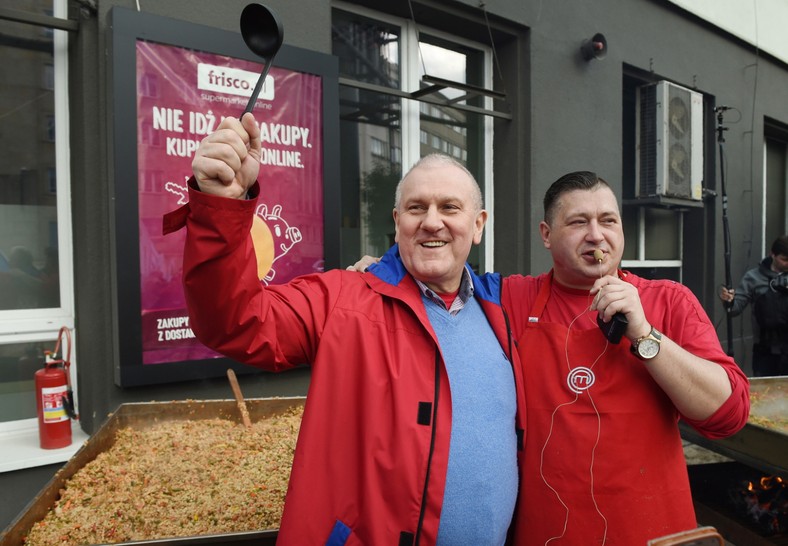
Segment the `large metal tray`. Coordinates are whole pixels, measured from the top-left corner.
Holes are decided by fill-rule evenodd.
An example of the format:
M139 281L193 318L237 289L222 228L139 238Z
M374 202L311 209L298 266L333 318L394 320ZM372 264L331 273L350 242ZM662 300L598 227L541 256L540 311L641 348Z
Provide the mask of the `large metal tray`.
M83 446L52 478L26 508L0 535L0 546L22 546L26 535L33 525L42 519L53 506L66 482L80 469L112 446L118 429L129 427L141 430L163 421L221 418L241 422L241 417L235 400L187 400L166 402L132 403L122 404L89 439ZM276 529L238 533L230 533L118 543L114 546L150 545L157 544L172 546L191 546L199 544L218 544L274 546L277 534ZM253 398L246 401L250 417L253 422L284 411L292 407L304 404L305 397L289 397L285 398Z
M684 423L680 424L682 437L686 440L761 470L766 473L788 476L788 435L784 428L748 422L742 430L730 437L717 440L711 440L704 438ZM784 422L788 415L788 376L750 378L751 406L750 416L776 421Z

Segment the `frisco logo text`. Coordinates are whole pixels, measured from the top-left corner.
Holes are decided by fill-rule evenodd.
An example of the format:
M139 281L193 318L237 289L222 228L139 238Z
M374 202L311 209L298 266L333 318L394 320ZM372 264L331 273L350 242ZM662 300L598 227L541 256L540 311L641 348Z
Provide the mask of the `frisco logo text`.
M248 97L254 88L259 77L259 73L217 65L198 63L197 81L198 89L215 92ZM274 77L267 75L259 96L259 100L273 101L275 94Z

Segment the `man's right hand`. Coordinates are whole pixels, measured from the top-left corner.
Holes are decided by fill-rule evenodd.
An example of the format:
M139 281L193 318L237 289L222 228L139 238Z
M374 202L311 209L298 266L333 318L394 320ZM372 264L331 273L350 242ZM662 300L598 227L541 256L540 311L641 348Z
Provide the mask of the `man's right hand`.
M368 255L365 255L358 261L353 265L347 267L346 270L361 272L361 273L366 272L367 268L371 265L380 261L380 258L376 258Z
M214 132L205 137L201 142L195 154L192 164L193 173L199 187L202 192L229 198L242 199L246 198L248 189L255 183L260 169L261 147L260 131L252 113L246 113L241 120L233 117L225 118Z
M734 299L735 291L734 289L730 289L724 286L721 286L719 296L722 301L726 303L731 303Z

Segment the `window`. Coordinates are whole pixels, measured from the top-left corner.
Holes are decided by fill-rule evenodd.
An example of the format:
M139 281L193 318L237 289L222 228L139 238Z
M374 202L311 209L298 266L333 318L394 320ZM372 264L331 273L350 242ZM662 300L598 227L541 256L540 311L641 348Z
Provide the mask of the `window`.
M161 131L156 130L151 124L146 124L141 127L141 139L144 144L154 146L163 146L162 137Z
M40 336L34 336L27 341L12 343L0 344L0 383L7 392L2 393L3 422L11 422L36 417L36 400L30 384L36 371L43 368L43 357L44 351L52 351L56 344L56 337Z
M161 189L165 187L164 174L162 171L154 170L143 170L140 183L142 187L142 191L148 193L154 193L161 192ZM168 190L169 191L179 191L179 189Z
M385 158L387 154L385 153L386 147L386 142L378 138L371 137L370 150L372 155L381 158Z
M682 253L683 249L682 240L683 212L662 208L625 205L622 212L623 228L626 235L626 244L622 264L624 268L650 278L664 278L681 281Z
M439 90L432 98L443 104L433 104L424 76L485 88L491 87L491 53L487 47L432 29L417 26L410 20L396 18L354 6L343 9L343 4L336 3L332 13L332 34L333 52L340 61L340 107L342 208L341 263L352 264L365 254L381 256L394 242L393 204L395 187L406 170L422 156L432 152L440 152L458 158L475 175L487 202L491 199L492 141L492 124L488 116L463 109L467 105L483 109L491 104L492 100L448 87ZM487 229L483 244L473 249L469 261L476 270L484 271L492 268L491 231ZM420 92L417 99L410 96L415 92Z
M43 80L43 89L54 90L55 86L54 77L54 67L51 63L47 63L44 67Z
M19 77L0 82L0 98L7 107L3 122L6 129L0 135L0 303L0 432L36 429L36 415L33 373L44 365L44 350L54 351L60 326L74 327L71 260L72 256L69 170L68 165L69 133L67 94L67 32L8 20L0 20L0 32L9 38L0 47L0 64L15 67ZM35 2L40 14L53 14L64 19L66 15L67 0ZM24 9L30 2L12 2L14 9ZM71 366L72 379L76 377L76 365Z
M788 127L766 119L765 128L765 159L764 218L764 247L760 255L768 255L773 241L778 237L788 232Z
M55 116L53 115L48 115L46 118L45 140L49 142L55 142L56 135Z
M158 91L158 81L155 75L144 74L142 78L140 84L139 91L138 91L141 96L149 98L157 98L159 94Z

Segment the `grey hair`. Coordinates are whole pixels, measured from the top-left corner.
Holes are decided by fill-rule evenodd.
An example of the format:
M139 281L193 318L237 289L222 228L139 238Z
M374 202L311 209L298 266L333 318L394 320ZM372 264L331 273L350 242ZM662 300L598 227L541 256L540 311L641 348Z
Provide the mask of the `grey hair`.
M466 166L450 156L438 153L431 153L419 159L407 172L398 183L395 192L395 198L394 207L398 209L401 201L402 187L404 180L416 169L422 167L447 166L453 166L463 171L470 179L473 183L473 198L478 211L483 210L483 196L480 187L473 174L468 170Z

